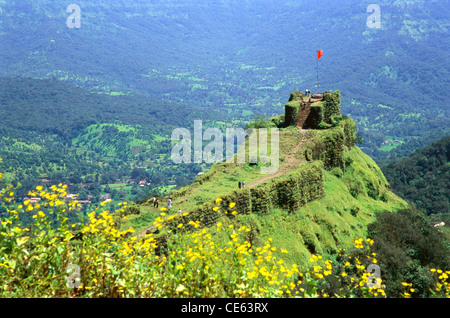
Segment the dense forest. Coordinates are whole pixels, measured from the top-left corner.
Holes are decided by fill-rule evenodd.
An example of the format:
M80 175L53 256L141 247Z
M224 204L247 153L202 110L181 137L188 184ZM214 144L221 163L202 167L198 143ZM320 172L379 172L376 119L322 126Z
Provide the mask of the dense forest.
M417 150L414 153L407 157L394 160L388 164L381 166L384 173L391 185L392 190L400 196L414 204L419 208L425 210L428 215L433 214L446 214L450 213L450 167L449 163L450 159L450 136L447 136L423 149Z
M434 296L428 291L435 282L431 270L437 268L448 268L450 261L449 231L445 233L440 229L433 228L433 224L422 210L412 207L395 213L386 212L378 214L376 222L369 225L368 235L376 242L372 248L376 254L386 286L385 290L389 297L401 297L402 287L401 282L409 281L416 287L411 297L418 298L428 298Z

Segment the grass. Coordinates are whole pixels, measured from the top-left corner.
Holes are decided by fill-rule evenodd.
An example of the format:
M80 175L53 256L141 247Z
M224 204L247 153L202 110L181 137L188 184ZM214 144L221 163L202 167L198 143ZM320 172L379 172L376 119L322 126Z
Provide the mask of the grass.
M174 193L174 205L184 211L188 211L196 207L199 202L207 202L212 201L219 197L238 189L238 181L245 181L247 185L265 176L261 172L261 163L254 165L249 164L248 159L248 142L245 147L246 159L245 163L221 163L213 165L209 171L198 177L193 184ZM298 137L293 134L293 130L286 130L283 134L286 138L280 138L280 154L284 153L284 151L293 147ZM268 133L268 144L271 144L270 133ZM270 147L268 147L268 155L271 155ZM211 186L212 179L215 186ZM185 194L179 196L180 192Z
M226 224L232 222L237 226L252 226L255 232L254 243L265 242L268 238L272 238L274 246L289 247L290 253L283 257L288 264L306 264L311 255L315 253L326 255L335 254L338 249L353 246L353 238L365 236L367 225L374 221L377 213L385 210L392 211L407 207L407 203L398 197L389 190L387 181L376 163L358 148L354 147L346 153L346 168L344 174L338 167L324 173L325 190L326 194L323 198L308 203L293 213L280 209L271 210L268 215L242 215L238 214L232 221L225 214L219 221ZM238 181L245 180L247 185L262 178L259 165L218 163L212 166L210 170L197 178L193 184L173 193L173 209L166 216L174 215L179 208L184 212L191 211L203 203L214 202L214 200L236 190ZM286 153L299 144L297 155L300 159L307 145L328 132L325 130L307 131L307 142L301 143L300 130L288 128L280 132L280 156L282 164L286 164ZM135 221L132 225L139 229L144 229L152 224L144 221L161 212L150 204L143 204L141 209L146 217ZM160 207L165 207L165 200L160 203Z
M366 236L366 226L374 221L377 213L385 210L394 211L408 206L403 200L392 194L387 202L374 199L362 194L356 198L351 195L343 179L327 172L325 178L326 197L309 203L290 215L284 210L274 210L268 215L252 217L257 219L261 229L260 238L261 242L271 237L275 246L289 246L290 253L284 257L288 264L306 264L312 253L327 254L333 254L340 248L347 248L353 245L352 241L355 237ZM246 223L251 217L247 216L237 217L242 223Z

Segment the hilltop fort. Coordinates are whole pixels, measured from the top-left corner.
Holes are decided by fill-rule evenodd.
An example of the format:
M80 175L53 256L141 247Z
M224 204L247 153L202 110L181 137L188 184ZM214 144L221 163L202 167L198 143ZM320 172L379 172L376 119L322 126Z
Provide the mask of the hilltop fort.
M308 93L306 94L296 91L290 94L289 102L285 104L285 126L295 126L304 129L312 129L329 128L337 116L340 116L340 91L334 91L333 93L327 92L320 94L314 94Z
M335 251L341 245L351 244L351 239L362 233L377 211L393 211L406 207L406 203L390 191L388 182L375 162L355 145L356 137L356 124L352 119L340 113L340 91L317 94L306 94L296 91L290 94L289 100L285 105L285 113L270 119L266 124L270 127L279 128L279 143L280 165L277 173L266 175L260 174L260 168L266 164L259 160L256 164L248 162L223 162L214 164L210 170L198 176L193 184L172 192L171 196L175 207L173 211L169 211L165 221L166 227L173 232L193 230L192 222L201 221L201 226L209 227L219 222L253 222L256 237L260 236L264 228L263 224L292 225L296 234L292 234L293 240L298 242L297 248L300 258L311 253ZM154 226L140 229L138 236L142 236L155 230ZM250 158L248 141L242 146L246 154L246 158ZM239 181L245 181L246 186L242 188L237 186ZM161 233L158 239L163 243L166 234ZM178 209L182 212L181 216L174 213ZM145 207L148 202L142 205L142 209L152 209ZM284 214L282 221L277 218Z

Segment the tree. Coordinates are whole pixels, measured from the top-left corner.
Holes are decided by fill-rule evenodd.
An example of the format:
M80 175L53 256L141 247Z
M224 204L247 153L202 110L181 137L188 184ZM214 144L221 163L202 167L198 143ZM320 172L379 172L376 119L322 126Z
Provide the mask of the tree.
M131 173L131 177L134 179L142 179L146 178L146 172L144 168L134 168Z
M434 227L424 212L412 207L394 213L385 211L377 215L377 220L368 226L369 236L375 241L373 249L377 256L378 261L386 287L386 294L390 297L401 297L401 282L412 282L414 286L418 286L418 290L414 293L412 297L429 297L429 290L434 284L429 268L448 268L450 263L450 249L446 242L444 235Z

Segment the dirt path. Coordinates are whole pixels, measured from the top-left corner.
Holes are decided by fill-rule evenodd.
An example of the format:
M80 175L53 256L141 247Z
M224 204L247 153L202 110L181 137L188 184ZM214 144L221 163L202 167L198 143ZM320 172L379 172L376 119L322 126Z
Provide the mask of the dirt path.
M248 187L251 188L255 187L267 181L277 177L283 175L292 170L296 168L303 161L295 157L297 153L303 144L306 140L306 131L302 129L299 129L302 134L302 141L295 146L290 152L286 154L286 161L275 174L269 174L263 177L248 184Z
M276 173L272 174L265 175L265 176L246 185L249 188L253 188L267 181L277 177L285 174L295 169L298 165L302 163L303 159L295 158L298 152L304 143L308 138L306 135L307 130L299 129L300 133L302 134L301 141L295 145L289 153L285 153L286 161L279 169ZM154 225L146 228L137 235L138 238L145 236L148 230L151 230L157 228ZM185 201L192 197L192 195L181 198L177 203L180 203Z

